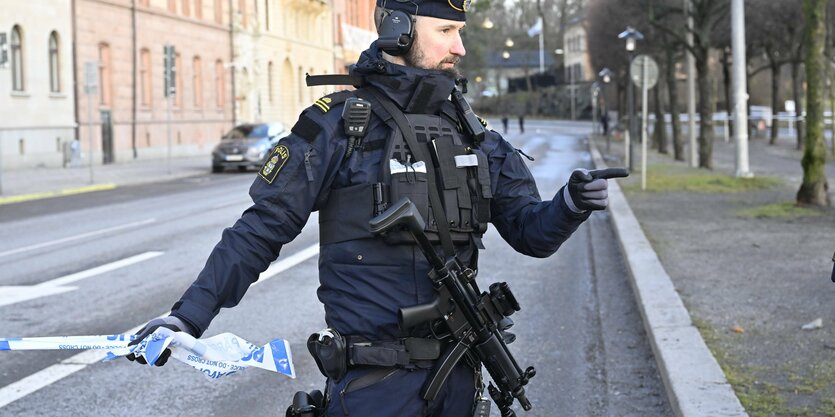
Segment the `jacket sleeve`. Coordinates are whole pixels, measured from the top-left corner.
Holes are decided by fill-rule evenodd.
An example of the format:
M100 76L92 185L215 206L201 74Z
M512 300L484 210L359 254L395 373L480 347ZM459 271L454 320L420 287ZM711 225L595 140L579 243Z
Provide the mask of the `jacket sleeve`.
M518 252L540 258L552 255L589 216L589 213L577 214L570 210L563 199L562 187L551 200L542 201L532 175L516 150L496 132L489 132L495 138L494 149L487 149L493 196L491 203L491 221L504 239Z
M302 115L313 113L300 129L301 122L294 127L292 134L282 139L274 149L249 190L253 203L232 226L224 230L220 241L213 249L202 271L172 309L172 315L180 318L192 327L197 337L203 333L223 306L227 308L237 305L249 288L278 256L283 245L293 240L301 231L310 215L327 196L327 192L339 166L345 148L344 141L331 140L336 132L337 121L326 119L323 115L308 111ZM273 159L271 167L269 159Z

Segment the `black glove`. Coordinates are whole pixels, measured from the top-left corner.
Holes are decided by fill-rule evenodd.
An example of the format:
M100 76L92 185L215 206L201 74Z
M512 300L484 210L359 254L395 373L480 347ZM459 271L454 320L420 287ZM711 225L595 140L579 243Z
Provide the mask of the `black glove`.
M607 179L611 178L626 177L630 173L624 168L610 168L608 169L591 171L583 169L575 169L572 173L568 181L566 188L567 192L565 196L566 202L571 210L577 213L582 213L589 210L604 210L608 205L608 186Z
M127 346L135 346L159 328L164 327L176 332L185 331L191 333L188 326L179 318L172 316L157 318L150 321L135 334L135 338ZM167 361L171 353L170 349L166 348L153 365L158 366L163 366ZM148 363L144 357L136 357L132 352L125 357L131 361L135 361L144 365Z

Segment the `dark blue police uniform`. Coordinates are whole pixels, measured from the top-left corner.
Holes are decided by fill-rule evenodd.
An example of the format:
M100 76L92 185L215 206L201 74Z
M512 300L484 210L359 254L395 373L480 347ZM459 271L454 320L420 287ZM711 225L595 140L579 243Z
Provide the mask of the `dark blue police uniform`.
M197 279L174 306L172 314L190 325L198 335L202 334L220 309L236 306L249 287L279 254L282 247L300 233L311 212L322 209L336 190L377 180L381 165L383 147L366 146L345 157L348 140L343 130L342 105L330 95L307 109L291 135L281 140L250 189L253 204L232 227L226 229ZM437 295L426 275L432 269L416 245L404 244L390 245L378 238L369 237L321 245L319 262L320 282L318 297L324 305L327 325L345 335L355 335L371 340L391 340L406 336L397 326L397 311L401 307L427 303ZM546 257L554 253L589 215L572 212L564 201L562 189L550 200L542 201L531 174L516 150L495 131L489 131L480 147L487 157L489 169L491 222L507 242L518 252L535 257ZM373 370L367 367L353 368L339 383L329 382L329 416L421 416L428 415L461 416L470 415L476 390L476 374L464 363L453 372L437 399L428 405L418 394L429 371L420 367L409 369L395 368L374 385L356 390L345 389L351 381ZM427 108L440 108L454 87L454 80L445 73L396 65L384 60L373 44L361 57L351 74L365 76L368 84L405 109L417 85L427 77L434 77L449 88ZM372 115L364 143L371 144L390 138L392 128ZM474 262L477 249L474 244L457 246L459 259Z

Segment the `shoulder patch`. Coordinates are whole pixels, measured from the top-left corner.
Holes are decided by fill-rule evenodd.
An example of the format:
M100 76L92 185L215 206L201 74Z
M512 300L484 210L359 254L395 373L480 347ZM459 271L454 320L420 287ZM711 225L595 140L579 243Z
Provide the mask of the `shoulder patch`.
M292 127L291 132L302 138L309 143L314 141L321 131L322 130L321 126L310 118L305 112L300 117L296 124Z
M288 146L278 143L272 151L264 165L259 172L260 177L269 184L272 184L278 173L290 157L290 152Z

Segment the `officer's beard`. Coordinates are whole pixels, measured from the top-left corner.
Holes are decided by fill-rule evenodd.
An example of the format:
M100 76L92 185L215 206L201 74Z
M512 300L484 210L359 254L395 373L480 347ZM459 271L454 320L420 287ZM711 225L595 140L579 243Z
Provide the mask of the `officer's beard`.
M460 61L460 57L452 55L447 56L433 67L428 67L421 63L425 60L425 55L419 46L416 36L413 40L413 46L403 58L406 65L412 67L433 70L438 70L446 72L456 79L460 78L461 74L457 67L455 67ZM445 68L443 65L447 63L452 63L453 67Z

